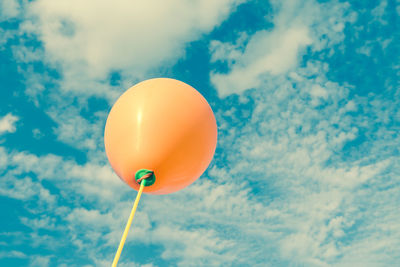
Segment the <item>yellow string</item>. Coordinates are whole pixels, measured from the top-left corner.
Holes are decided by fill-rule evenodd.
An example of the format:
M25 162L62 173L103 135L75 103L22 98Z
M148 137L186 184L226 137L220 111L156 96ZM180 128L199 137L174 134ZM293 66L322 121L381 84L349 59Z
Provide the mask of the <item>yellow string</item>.
M112 264L112 267L116 267L120 257L123 247L129 231L133 218L135 214L136 209L138 205L142 192L146 182L146 180L142 180L142 181L140 184L140 188L138 192L137 196L132 209L126 226L122 237L117 251Z

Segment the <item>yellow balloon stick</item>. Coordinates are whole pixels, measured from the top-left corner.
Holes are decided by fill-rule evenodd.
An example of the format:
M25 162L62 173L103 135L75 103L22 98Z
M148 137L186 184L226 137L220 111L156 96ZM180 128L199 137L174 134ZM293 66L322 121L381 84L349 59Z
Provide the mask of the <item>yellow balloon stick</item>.
M141 195L146 183L146 181L145 179L141 181L139 190L133 206L131 212L126 226L122 237L117 251L112 264L112 267L116 267L120 257L121 253L131 225L133 219L139 202Z

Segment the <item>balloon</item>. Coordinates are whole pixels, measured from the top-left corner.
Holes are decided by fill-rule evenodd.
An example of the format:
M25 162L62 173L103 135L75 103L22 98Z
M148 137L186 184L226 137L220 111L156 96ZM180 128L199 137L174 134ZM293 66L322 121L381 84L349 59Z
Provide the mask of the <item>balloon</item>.
M120 178L137 191L140 187L135 178L135 174L143 175L147 173L146 169L154 172L155 180L151 185L147 182L143 192L153 194L168 194L184 188L194 182L206 170L212 159L215 151L217 140L217 127L215 118L211 108L202 95L189 85L177 80L166 78L157 78L141 82L127 90L116 102L112 108L107 119L104 137L106 153L112 167Z

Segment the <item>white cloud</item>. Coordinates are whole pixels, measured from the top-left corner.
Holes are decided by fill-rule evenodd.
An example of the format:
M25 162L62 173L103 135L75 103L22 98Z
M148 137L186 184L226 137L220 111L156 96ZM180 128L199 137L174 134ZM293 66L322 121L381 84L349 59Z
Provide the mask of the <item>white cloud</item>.
M385 9L386 9L388 4L386 0L382 1L380 1L379 5L378 5L371 11L371 15L373 16L375 20L379 21L381 24L386 25L388 22L384 19Z
M1 118L0 119L0 135L9 132L7 133L12 133L16 131L16 125L15 127L16 122L20 119L18 117L10 113L9 113Z
M3 177L1 181L1 185L0 194L4 196L7 196L12 198L25 200L33 197L36 196L36 191L40 190L40 186L37 184L32 182L32 179L28 177L21 179L15 180L14 178L8 177Z
M75 0L71 1L65 0L58 1L44 0L31 2L27 7L29 20L22 26L23 31L36 34L43 43L47 62L56 66L60 66L63 78L61 85L62 89L78 93L82 91L91 94L107 94L110 87L101 86L110 71L122 71L131 79L142 78L147 71L171 60L175 61L184 54L185 45L189 42L195 40L221 23L242 0L204 1L187 1L177 0L165 2L153 1L134 1L122 0L110 2L93 0L84 2Z
M5 258L25 258L27 257L24 253L20 251L13 250L11 251L0 251L0 259Z
M36 128L32 130L32 135L35 139L39 139L43 138L45 134L43 133L42 132L40 129Z
M17 36L17 32L14 30L5 30L1 28L0 29L0 51L4 50L6 46L4 45L7 44L8 40L13 38L13 37Z
M218 265L222 262L233 262L237 257L233 253L229 253L229 249L233 247L233 242L221 239L217 237L213 230L200 229L192 230L178 229L180 228L169 226L170 227L162 226L154 230L153 238L156 237L158 242L161 242L167 246L161 257L165 259L171 259L180 258L179 266L214 266Z
M263 203L262 210L271 221L263 223L263 229L258 232L274 232L275 228L279 227L279 234L269 236L268 242L278 243L281 259L309 266L350 266L352 255L357 254L355 262L367 262L375 257L386 264L393 261L394 251L380 251L384 243L397 247L399 230L392 217L398 215L389 207L398 206L392 194L398 191L395 169L398 164L398 158L393 158L390 152L382 156L381 152L387 149L398 140L398 136L390 135L393 130L393 119L396 112L397 100L388 101L379 98L374 101L350 96L349 89L329 81L325 76L327 69L320 61L308 62L305 68L297 68L287 76L279 75L261 81L257 88L242 95L239 101L234 100L225 105L241 107L246 98L251 100L251 116L238 117L237 112L222 111L216 115L221 126L219 144L224 149L225 161L220 165L227 166L231 177L246 177L249 186L258 192L253 196ZM364 145L375 148L370 151L352 149L353 144L343 152L343 147L363 134L365 127L376 134L377 127L384 132L383 137L373 137ZM374 224L382 220L386 221L385 228L389 231L374 245L370 245L370 250L358 250L358 242L367 243L370 238L375 238L375 231L381 231ZM379 203L368 204L370 196L380 200ZM240 128L232 126L232 121L243 121ZM358 110L364 110L369 117L353 112ZM386 193L377 193L381 187ZM374 120L380 121L376 127ZM367 260L363 260L361 255L365 255ZM371 102L375 108L369 108Z
M49 266L51 256L49 256L35 255L31 257L31 261L29 266L32 267L45 267Z
M322 5L312 0L303 2L289 1L272 1L273 7L277 14L272 17L274 27L269 30L260 30L250 37L243 50L242 43L245 35L240 35L235 45L228 43L212 42L210 47L213 61L222 61L235 62L235 64L228 64L229 68L228 73L211 72L211 80L221 97L233 94L238 94L248 89L259 87L264 80L271 75L275 76L289 72L298 65L306 47L310 46L313 51L325 49L342 40L343 36L344 22L354 20L354 16L342 17L347 4L326 3Z
M8 162L8 154L4 148L2 147L0 147L0 171L5 170L7 168Z
M54 230L58 228L56 225L56 220L54 217L46 216L48 215L43 215L38 218L33 218L31 219L27 217L22 217L21 216L20 221L28 227L29 227L36 230L41 229L50 230Z
M47 208L53 207L57 202L57 198L55 195L51 194L49 190L43 186L40 182L35 181L30 177L17 178L9 174L5 174L0 181L0 195L24 201L33 200L42 206Z
M18 0L2 0L0 3L0 21L3 21L8 20L14 18L18 16L20 12L20 5Z
M273 75L284 73L297 65L298 57L298 50L304 46L310 44L310 40L307 28L301 27L294 27L283 31L275 30L271 32L261 31L252 36L243 54L239 54L236 59L237 63L228 74L224 74L212 73L211 80L218 89L220 96L225 96L234 93L239 93L246 89L258 87L261 81L259 76L265 73L269 73Z
M14 54L14 58L19 62L24 63L28 63L36 61L37 62L43 59L43 52L40 48L36 47L24 46L14 46L13 49Z
M35 173L39 180L45 180L57 183L57 185L67 187L59 193L64 197L71 193L78 194L90 201L99 201L104 204L107 203L112 204L115 199L115 192L127 192L128 190L124 184L112 171L110 166L93 162L88 162L84 165L80 165L71 160L64 159L61 157L50 154L39 157L35 155L23 152L18 153L12 153L7 166L14 166L8 173L13 176L17 176L26 173L31 172ZM12 188L19 188L15 183L20 183L24 184L24 182L10 179L12 180ZM105 160L105 155L102 153L103 163ZM125 187L126 191L120 191L124 189ZM40 190L34 190L36 193ZM25 196L30 197L29 194Z
M93 114L96 118L93 123L79 115L79 109L72 107L63 109L59 108L54 108L48 112L51 118L59 122L58 127L54 129L55 133L60 141L64 142L81 149L86 149L96 151L103 148L103 144L102 140L104 124L107 114L104 112Z

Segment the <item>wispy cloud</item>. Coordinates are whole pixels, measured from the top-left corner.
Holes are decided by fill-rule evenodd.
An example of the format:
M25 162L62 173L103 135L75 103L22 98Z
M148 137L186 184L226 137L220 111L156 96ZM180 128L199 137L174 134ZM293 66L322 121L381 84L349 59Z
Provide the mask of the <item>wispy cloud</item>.
M13 251L0 252L0 258L6 258L4 257L13 258L23 258L28 257L25 254L19 251L17 251L13 250Z
M49 266L50 258L50 256L45 256L35 255L37 256L33 257L31 261L29 266L32 267L45 267Z

